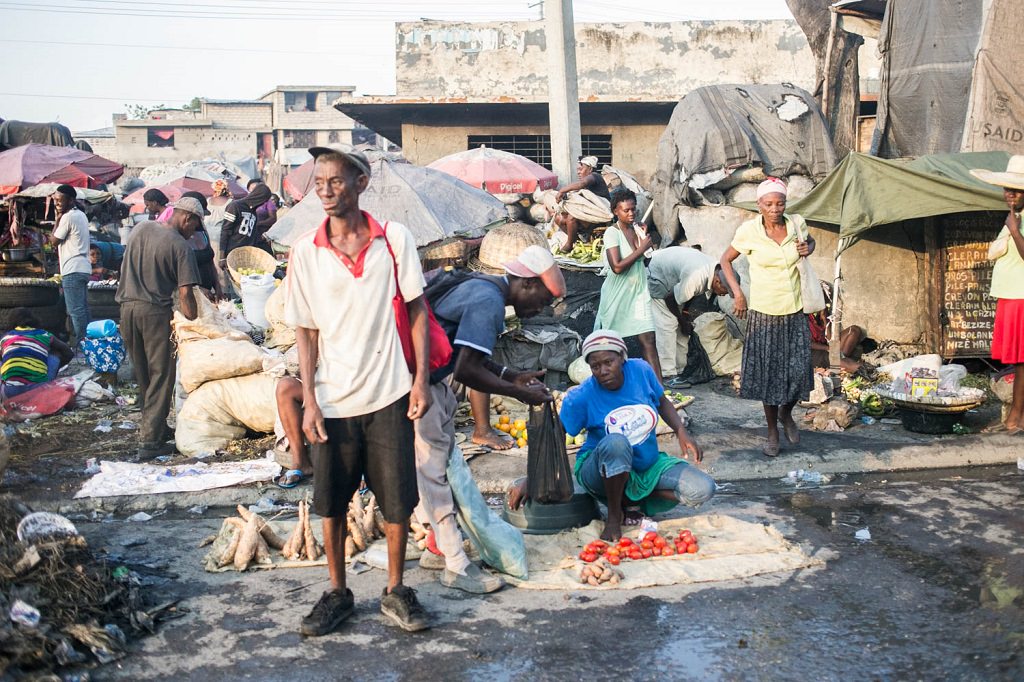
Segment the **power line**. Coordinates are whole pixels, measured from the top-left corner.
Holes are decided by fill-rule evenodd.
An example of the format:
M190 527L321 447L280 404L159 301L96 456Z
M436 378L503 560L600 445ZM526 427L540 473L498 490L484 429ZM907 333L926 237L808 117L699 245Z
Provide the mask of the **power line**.
M0 43L12 43L27 44L93 47L132 48L150 49L179 50L192 52L199 51L254 53L294 54L309 55L351 55L352 52L267 49L263 48L227 48L207 46L194 47L190 46L182 46L143 44L98 43L63 41L8 39L0 38ZM358 48L361 53L364 48Z
M165 96L161 97L147 98L117 97L88 96L80 95L68 95L12 92L0 92L0 96L71 99L84 100L120 101L149 102L191 102L193 98L170 98Z
M374 20L390 20L416 18L423 13L419 10L375 7L371 10L357 9L312 10L309 15L300 15L294 12L294 7L273 9L278 12L287 10L288 14L268 13L265 8L255 8L250 12L229 12L222 9L207 11L194 4L197 9L182 10L180 4L177 8L154 8L150 9L135 7L132 11L106 6L63 5L53 4L28 4L16 2L3 2L1 8L15 11L53 13L77 15L183 19L221 19L263 21L349 21L353 19ZM448 13L465 13L465 7L448 9Z

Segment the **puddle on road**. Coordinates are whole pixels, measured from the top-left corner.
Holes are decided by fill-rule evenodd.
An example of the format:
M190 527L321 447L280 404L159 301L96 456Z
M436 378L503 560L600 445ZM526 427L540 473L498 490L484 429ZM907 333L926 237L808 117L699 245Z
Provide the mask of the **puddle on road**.
M713 667L721 662L721 658L715 650L721 646L721 640L711 640L694 633L685 633L677 630L678 622L674 619L672 610L667 604L658 606L656 613L656 630L664 632L674 632L659 649L652 662L652 672L657 669L667 674L668 679L676 678L680 671L685 671L687 678L713 682L721 679L721 672ZM660 660L670 662L671 668L661 668Z

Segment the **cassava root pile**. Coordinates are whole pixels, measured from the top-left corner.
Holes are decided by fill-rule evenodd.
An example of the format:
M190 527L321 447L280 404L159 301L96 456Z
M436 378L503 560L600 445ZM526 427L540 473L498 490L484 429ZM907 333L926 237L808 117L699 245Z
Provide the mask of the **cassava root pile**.
M347 516L347 528L345 552L347 557L352 557L357 553L365 550L375 539L385 536L385 522L382 514L377 506L375 497L372 492L368 495L365 503L360 493L356 492L351 500Z
M302 561L317 561L324 553L323 548L313 535L309 517L309 504L303 500L298 503L298 521L287 541L282 544L281 553L286 559Z
M271 564L270 548L281 549L285 543L261 516L250 511L239 504L237 508L240 517L226 518L222 526L221 535L228 533L231 537L216 562L217 568L232 566L239 571L244 571L254 562L258 564Z

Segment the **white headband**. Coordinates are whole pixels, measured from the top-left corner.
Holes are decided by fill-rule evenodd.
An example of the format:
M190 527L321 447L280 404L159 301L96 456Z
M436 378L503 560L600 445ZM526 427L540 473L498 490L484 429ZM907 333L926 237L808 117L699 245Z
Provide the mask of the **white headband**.
M775 193L780 193L785 197L788 193L786 184L777 178L769 178L758 185L756 196L759 199L768 194Z

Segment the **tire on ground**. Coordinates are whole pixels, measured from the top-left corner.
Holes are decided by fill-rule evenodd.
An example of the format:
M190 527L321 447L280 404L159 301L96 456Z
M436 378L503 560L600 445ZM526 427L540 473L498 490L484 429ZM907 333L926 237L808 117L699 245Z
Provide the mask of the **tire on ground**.
M56 334L65 334L67 330L67 323L66 310L61 299L56 305L28 307L38 320L41 328ZM14 327L11 321L12 313L15 308L20 306L0 307L0 334L6 333Z
M57 305L61 297L59 287L55 282L40 279L13 277L0 277L0 308L30 307L31 308Z

